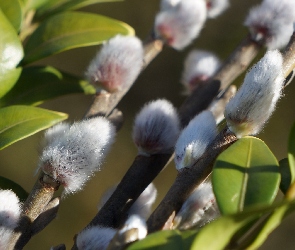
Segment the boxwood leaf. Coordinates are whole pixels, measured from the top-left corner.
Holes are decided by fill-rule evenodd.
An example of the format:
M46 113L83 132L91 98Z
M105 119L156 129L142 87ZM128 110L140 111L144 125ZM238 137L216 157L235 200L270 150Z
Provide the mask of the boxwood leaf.
M97 45L119 33L126 35L134 35L134 30L130 26L122 22L106 17L100 15L81 12L65 12L54 16L45 20L35 31L28 40L25 49L26 54L23 63L26 64L38 60L63 51L79 47Z
M49 2L37 10L36 15L36 19L41 19L50 15L51 15L64 11L69 10L73 10L81 8L90 5L98 3L107 2L124 1L122 0L62 0L50 0Z
M288 145L288 155L290 176L290 182L291 184L294 180L295 182L295 123L292 128L289 136Z
M10 22L16 31L17 33L20 29L22 20L22 9L19 1L17 0L1 0L0 3L0 7L2 10L2 11L6 17Z
M20 41L14 28L3 13L0 8L0 38L1 36L0 43L0 98L8 92L13 86L17 80L20 74L21 69L15 69L23 56L23 50L22 45Z
M288 159L286 158L283 159L279 161L281 177L280 189L281 189L283 193L286 193L288 189L292 182L291 177L292 176Z
M279 165L276 159L270 150L262 140L254 137L244 137L232 145L217 158L213 169L212 178L213 188L220 211L224 214L230 214L240 212L249 207L261 205L267 205L272 203L277 193L280 181Z
M17 105L15 104L28 105L37 105L41 103L46 100L68 94L76 93L93 94L96 92L95 88L86 81L69 74L60 71L50 66L42 67L44 66L34 66L30 67L24 68L22 73L18 81L10 92L5 95L0 101L0 106Z
M15 142L27 137L49 127L50 127L59 122L66 119L68 116L67 114L34 107L26 106L14 105L16 106L11 106L0 109L0 150L14 143Z

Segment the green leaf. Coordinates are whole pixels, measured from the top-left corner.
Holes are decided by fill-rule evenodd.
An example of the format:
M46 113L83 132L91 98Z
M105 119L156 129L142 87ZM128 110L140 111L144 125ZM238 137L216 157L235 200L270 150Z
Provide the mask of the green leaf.
M149 235L144 239L133 244L127 249L130 250L134 250L143 249L148 250L146 249L153 250L177 250L181 249L183 250L190 249L190 246L195 237L196 233L196 231L183 231L183 232L176 230L165 230L163 231L157 232Z
M52 0L20 0L23 2L24 8L27 11L34 9L36 9L36 10L40 8Z
M16 183L11 180L4 177L0 176L0 189L8 190L8 189L13 191L19 198L21 201L25 201L27 199L28 195L28 194L20 185Z
M0 115L1 119L0 122L0 150L16 142L40 131L52 126L60 121L65 120L69 115L62 113L34 107L24 106L11 106L4 108L0 109Z
M286 193L288 189L292 182L291 177L292 175L290 170L290 166L287 158L285 158L280 161L279 161L281 177L280 189L281 189L283 193Z
M288 157L289 163L290 169L289 167L290 175L290 179L291 177L290 183L294 182L295 180L295 123L292 128L289 136L288 145Z
M25 49L26 55L23 62L25 64L32 62L63 51L75 48L96 45L101 43L119 33L126 35L133 35L134 31L131 27L124 23L110 18L99 15L80 12L65 12L67 13L58 14L46 20L36 29L27 42Z
M10 22L16 31L17 33L20 29L22 20L22 9L19 1L17 0L0 0L0 7L2 10L2 11L6 17Z
M14 28L0 9L0 38L1 36L0 43L0 98L8 92L13 86L17 80L20 74L21 69L15 69L18 64L23 56L23 52L22 45L18 37Z
M37 66L25 68L24 69L18 81L12 90L0 100L0 106L17 105L15 104L28 105L38 105L44 101L49 99L58 97L63 95L75 93L94 94L96 92L95 88L86 81L83 80L69 74L60 71L54 68L49 66L45 67Z
M21 74L22 68L18 67L20 68L17 68L6 71L6 73L2 76L0 84L0 97L1 98L7 93L11 90L16 83L19 78L19 77ZM0 99L0 104L1 102L1 100L3 99Z
M122 1L124 0L63 0L65 1L59 0L49 0L48 3L43 6L37 11L36 16L37 19L41 18L41 19L47 16L51 15L68 10L73 10L81 8L90 5L98 3L107 2L111 2Z
M224 214L230 214L242 211L246 208L254 206L268 205L272 203L277 193L280 181L280 175L277 160L264 142L257 138L253 137L246 137L239 140L222 153L217 159L213 170L212 179L213 188L220 211Z
M255 212L256 213L244 213L232 215L225 216L221 217L215 221L212 222L201 229L192 244L191 249L195 250L202 249L218 250L227 249L226 246L230 243L232 239L239 231L252 225L260 216L260 214Z

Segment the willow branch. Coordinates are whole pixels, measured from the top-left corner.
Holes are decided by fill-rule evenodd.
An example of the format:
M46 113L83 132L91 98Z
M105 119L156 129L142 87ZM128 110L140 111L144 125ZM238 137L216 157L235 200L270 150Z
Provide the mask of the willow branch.
M59 188L59 184L54 180L42 172L36 182L33 188L23 206L22 211L21 218L18 226L15 230L13 236L10 241L10 245L9 249L22 249L31 237L32 235L31 225L36 219L44 210L48 204L51 200L55 191Z
M180 209L182 205L194 189L204 181L211 172L213 167L213 163L217 156L226 149L234 142L237 140L236 136L226 128L222 130L216 138L208 147L209 150L195 163L189 168L185 168L179 172L174 183L171 187L166 195L159 205L150 217L147 222L148 228L149 233L162 229L172 213L177 213Z
M295 67L295 31L291 37L290 41L287 46L283 53L283 59L284 57L283 66L284 76L286 77L292 72Z

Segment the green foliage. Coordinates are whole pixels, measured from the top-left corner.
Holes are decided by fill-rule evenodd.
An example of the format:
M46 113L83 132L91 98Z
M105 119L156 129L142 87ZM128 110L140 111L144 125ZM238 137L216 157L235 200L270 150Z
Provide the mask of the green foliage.
M279 166L276 159L264 142L257 138L253 137L246 137L239 140L218 156L214 166L212 177L213 187L217 202L219 206L220 210L223 214L230 214L240 212L249 207L254 206L271 204L276 196L280 181Z
M119 33L126 35L130 34L133 35L134 31L131 27L126 24L113 19L98 15L80 12L67 12L58 14L44 21L35 31L29 39L25 47L25 56L22 64L27 64L66 50L81 47L97 45Z
M68 94L74 93L95 94L96 91L94 87L84 80L71 75L60 71L50 66L43 67L41 66L35 66L33 67L24 68L24 69L18 81L12 90L1 99L0 100L0 106L17 105L15 104L28 105L38 105L44 101L50 99Z
M0 189L8 190L12 190L19 198L21 201L25 201L28 195L28 193L18 184L4 177L0 176Z
M288 157L290 168L289 167L290 175L290 183L294 182L295 180L295 123L292 128L289 136L288 147Z
M10 22L16 31L17 32L19 31L22 23L22 18L23 18L22 14L22 10L20 2L17 0L12 0L6 1L8 0L0 0L0 8L1 8L3 13Z
M41 19L44 17L68 10L73 10L97 3L106 2L110 2L121 1L123 0L49 0L49 1L38 9L36 15L36 19Z
M0 98L11 89L17 80L20 74L21 70L20 68L16 69L17 66L23 56L23 49L22 45L14 28L0 9L0 38L1 36L0 45L0 87Z
M197 232L193 230L189 230L181 232L182 231L176 230L166 230L158 232L157 232L147 236L145 239L131 245L128 249L129 250L136 250L140 249L153 250L174 250L183 249L181 250L191 249L190 247L197 233Z
M0 109L0 118L1 116L0 125L0 150L10 145L15 142L27 137L40 131L50 127L59 122L66 119L67 115L63 113L51 111L39 108L27 106L11 106Z

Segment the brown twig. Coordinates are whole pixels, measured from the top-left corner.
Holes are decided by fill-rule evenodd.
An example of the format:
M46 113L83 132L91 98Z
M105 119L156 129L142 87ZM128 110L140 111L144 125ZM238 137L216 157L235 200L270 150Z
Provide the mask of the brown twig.
M58 189L60 184L58 183L50 177L46 175L42 172L36 182L32 190L24 204L22 210L21 218L18 227L14 230L15 232L12 238L11 237L9 249L22 249L27 243L32 236L32 232L31 227L32 224L44 210L53 197L54 192Z

